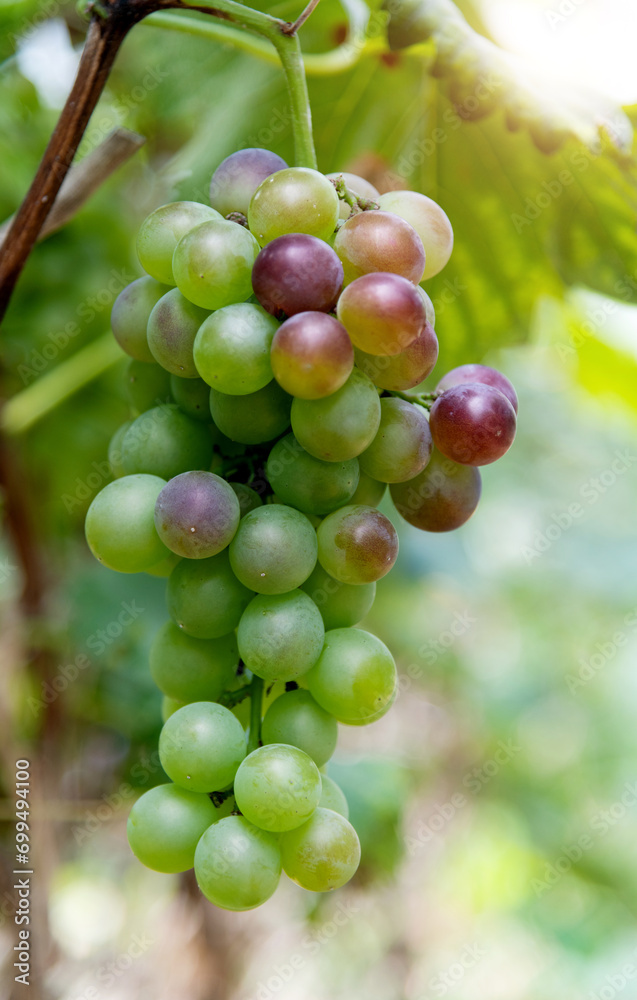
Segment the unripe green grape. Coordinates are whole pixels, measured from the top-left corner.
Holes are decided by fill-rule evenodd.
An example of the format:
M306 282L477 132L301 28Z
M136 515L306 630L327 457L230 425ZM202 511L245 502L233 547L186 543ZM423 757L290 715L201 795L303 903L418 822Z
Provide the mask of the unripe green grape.
M165 723L179 708L183 707L185 703L176 699L171 698L168 696L164 696L162 700L161 714L162 722Z
M109 443L107 456L114 478L121 478L125 473L122 463L122 451L121 451L123 439L132 421L127 421L118 428L113 435Z
M125 393L132 408L136 413L141 414L156 406L171 403L170 377L167 371L156 363L141 362L133 359L128 363L124 378Z
M175 402L186 415L204 423L211 423L211 417L209 403L210 387L200 378L183 378L176 375L170 375L170 391Z
M272 440L284 432L290 426L290 415L291 399L273 379L268 385L258 391L245 395L231 395L220 392L213 388L210 392L210 410L215 424L222 433L232 440L245 444L258 444Z
M153 475L131 475L117 479L103 488L93 500L87 513L85 529L87 542L95 558L109 568L124 573L134 573L143 571L157 563L169 553L155 529L154 516L155 502L162 488L166 485L165 480Z
M149 347L154 358L169 373L185 378L196 378L198 374L193 357L193 345L200 326L208 316L208 312L191 302L177 289L173 288L157 302L149 317L147 333Z
M198 638L206 639L222 637L236 628L245 609L254 594L238 580L231 569L227 549L218 554L208 559L196 560L182 560L171 573L167 588L167 607L173 621L188 634Z
M196 845L206 829L219 819L218 811L207 795L196 793L173 784L164 784L155 787L146 792L135 802L128 817L127 834L130 847L136 857L147 867L153 870L166 873L178 873L193 868Z
M281 871L281 856L276 837L254 826L244 816L228 816L207 829L200 840L195 851L195 874L199 887L208 900L217 906L234 911L249 910L266 902L278 887Z
M163 559L144 570L145 574L158 578L168 578L173 570L180 560L180 558L175 552L168 552Z
M162 766L168 775L176 784L196 792L210 792L223 789L232 783L238 768L246 753L245 736L243 728L237 719L227 708L213 702L193 702L176 711L165 723L159 738L159 755Z
M374 479L387 483L403 482L416 476L426 465L430 458L433 446L429 424L425 411L422 407L399 398L390 397L381 400L381 422L376 436L370 445L358 458L362 469Z
M248 588L262 594L284 594L299 587L308 577L316 564L317 552L316 532L305 515L287 506L276 504L259 507L243 517L229 550L230 563L237 578Z
M317 530L319 562L331 576L343 583L356 585L374 582L386 575L394 565L398 554L398 536L392 524L387 517L375 508L361 505L348 505L327 516Z
M381 502L385 494L387 488L387 484L379 482L373 479L360 469L359 482L356 490L349 502L352 505L378 506Z
M266 472L269 483L282 502L309 514L324 515L348 503L358 484L359 474L358 463L355 458L342 462L326 462L316 458L303 449L292 433L277 442L267 459Z
M196 305L208 310L217 310L233 303L246 301L252 293L251 271L259 249L258 244L250 232L242 226L224 219L204 223L191 230L177 245L173 258L173 269L177 286L184 296Z
M282 694L270 705L263 719L261 736L263 744L284 744L296 747L310 756L318 767L324 765L331 757L335 750L338 736L338 727L335 718L321 708L308 691L297 689Z
M355 367L346 383L330 396L316 400L294 399L291 410L292 429L296 438L305 450L315 457L330 462L342 462L356 457L373 441L380 423L380 402L377 391L370 379Z
M194 359L198 373L213 388L228 395L244 395L263 389L274 378L269 356L272 340L279 325L277 321L259 305L254 303L240 302L225 307L212 314L200 327L194 345Z
M143 276L124 288L114 302L111 314L111 327L116 340L125 352L136 360L147 363L154 363L154 358L147 342L147 325L150 314L155 304L168 290L168 286L160 283L151 277Z
M281 836L280 843L284 872L296 883L307 890L321 892L332 890L340 887L350 880L358 868L360 861L360 843L355 830L345 817L329 809L319 807L307 823Z
M236 495L239 502L241 518L258 507L262 506L262 500L258 493L253 489L245 484L238 482L229 482L228 485L232 488Z
M172 286L176 284L172 264L175 248L182 238L194 227L211 220L221 220L222 216L215 210L197 202L182 201L171 203L161 206L149 215L141 225L137 240L137 251L140 262L146 271L159 281Z
M397 675L394 660L388 648L376 636L359 629L341 628L327 632L323 651L317 662L307 676L309 690L317 702L340 722L347 724L365 724L373 721L392 700L397 684Z
M251 200L248 213L249 227L262 247L279 236L295 233L307 234L326 240L331 236L337 224L339 213L339 201L334 187L326 177L315 170L307 168L286 168L267 177L256 190Z
M294 680L313 666L321 653L325 631L322 618L316 606L305 592L297 589L280 595L260 595L254 598L244 612L238 627L237 636L241 658L249 669L268 683L275 680L288 681Z
M449 260L453 247L453 230L445 211L434 201L421 193L410 191L393 191L382 195L379 199L381 209L394 214L405 220L418 234L424 246L426 259L425 268L421 280L427 280L440 272Z
M349 806L345 794L337 783L326 774L321 774L322 790L321 797L319 801L319 808L325 808L333 811L348 819L349 815Z
M281 744L270 744L261 747L249 754L240 765L234 780L234 792L237 806L248 820L260 828L272 832L289 831L299 826L310 818L317 806L321 795L321 779L317 766L309 756L297 747Z
M369 612L374 602L376 591L376 582L371 582L366 584L352 585L340 582L330 575L318 562L310 577L302 584L302 588L312 599L320 611L326 630L349 627L358 624Z
M207 427L188 417L174 403L156 407L144 413L133 422L124 436L122 444L122 465L128 474L137 473L147 473L160 476L167 480L187 471L195 469L208 469L212 456L212 445Z
M183 703L203 701L216 701L234 677L239 659L237 643L234 632L217 639L203 640L190 636L178 628L173 622L169 620L158 632L152 644L149 657L150 673L162 693Z

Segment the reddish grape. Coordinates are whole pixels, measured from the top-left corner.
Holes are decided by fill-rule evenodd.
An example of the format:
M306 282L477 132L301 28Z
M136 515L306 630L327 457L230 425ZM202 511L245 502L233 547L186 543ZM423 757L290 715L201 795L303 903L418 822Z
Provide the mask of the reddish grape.
M238 527L240 516L240 503L232 487L217 475L204 471L189 471L176 476L167 483L160 492L155 505L155 526L161 539L172 551L185 558L194 559L208 558L215 555L229 545Z
M354 364L354 351L347 332L340 322L323 312L308 311L297 314L283 323L274 336L270 358L273 372L278 383L291 395L304 399L318 399L329 395L338 390L347 381Z
M359 585L377 581L388 573L395 563L398 553L398 536L391 522L387 517L375 508L361 505L347 505L326 516L317 530L319 563L329 574L342 583Z
M471 466L457 464L435 450L428 464L418 476L411 480L390 486L391 496L399 514L412 526L430 532L443 532L457 529L469 519L477 507L481 493L481 477L478 469Z
M334 241L334 248L343 264L346 285L364 274L383 271L401 275L416 284L422 279L425 267L425 253L421 239L411 225L392 212L373 211L362 212L348 220L339 230Z
M439 345L433 326L427 321L422 332L404 351L390 357L372 355L358 349L355 350L356 364L379 388L395 391L403 391L419 384L428 376L435 366L438 356Z
M247 148L236 151L223 160L212 175L210 186L210 205L224 216L234 212L240 212L247 216L250 201L254 193L264 179L277 171L287 168L288 164L279 156L271 151L259 148Z
M378 272L360 277L345 288L338 301L337 314L348 333L355 347L373 355L398 355L413 343L422 332L426 322L426 313L424 303L415 286L405 278L393 273Z
M514 440L516 428L516 417L514 409L507 397L490 385L468 383L454 386L447 390L435 401L430 414L430 425L434 444L444 455L461 464L479 466L492 463L505 454Z
M280 318L306 311L330 312L335 306L343 283L343 267L337 255L327 243L311 235L299 234L282 235L273 240L258 253L252 272L252 282L255 295L265 310Z
M489 385L497 389L508 398L517 415L518 409L518 400L516 392L512 384L507 377L495 369L481 364L466 364L451 370L441 379L436 387L436 391L443 392L456 385L467 383Z

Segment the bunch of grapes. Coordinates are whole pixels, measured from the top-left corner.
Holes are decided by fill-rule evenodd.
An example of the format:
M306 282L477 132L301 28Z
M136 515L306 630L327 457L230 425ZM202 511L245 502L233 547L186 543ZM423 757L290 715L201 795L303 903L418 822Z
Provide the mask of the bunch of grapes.
M381 195L366 181L350 174L327 177L312 169L290 167L272 152L250 148L227 157L212 176L210 205L180 201L159 207L142 224L136 248L146 274L122 291L113 308L112 332L130 357L127 388L137 416L116 431L108 451L116 478L95 497L86 519L87 542L97 559L115 571L166 576L169 619L156 637L150 655L150 673L164 695L164 725L158 745L162 766L171 781L142 794L129 815L130 848L145 865L165 873L193 869L202 892L217 906L242 911L267 901L283 871L306 890L327 891L347 883L359 865L360 848L343 793L324 771L337 743L337 724L369 725L389 711L398 687L393 655L377 637L356 627L373 604L376 585L397 560L398 538L391 521L377 509L388 485L397 510L410 524L429 531L449 531L468 520L480 496L480 467L505 453L514 438L517 401L509 380L489 367L468 364L445 375L433 394L408 394L432 372L438 353L433 305L419 283L441 270L451 254L453 235L447 216L432 199L406 190Z

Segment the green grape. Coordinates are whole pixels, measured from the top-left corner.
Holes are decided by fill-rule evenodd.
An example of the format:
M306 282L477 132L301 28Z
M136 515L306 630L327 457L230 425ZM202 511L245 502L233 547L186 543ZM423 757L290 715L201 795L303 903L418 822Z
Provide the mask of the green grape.
M251 271L259 249L257 242L249 231L242 226L222 219L217 219L197 226L184 236L175 249L173 260L173 269L177 286L184 296L196 305L209 310L216 310L236 302L243 302L252 295Z
M309 690L316 701L339 721L345 724L365 724L372 721L392 699L397 685L396 667L392 656L384 643L374 635L359 629L341 628L327 632L323 651L317 662L307 676Z
M300 586L307 578L316 564L317 552L316 532L307 518L300 512L284 505L265 505L254 510L242 518L236 534L230 545L230 563L235 574L245 586L260 594L283 594Z
M242 483L236 482L229 482L228 485L232 488L236 495L239 502L241 518L258 507L262 506L262 501L258 493L250 487Z
M194 349L194 359L199 374L213 388L230 395L244 395L255 392L265 387L273 378L270 356L271 343L279 323L257 303L240 302L218 310L203 323L196 337Z
M336 720L319 706L308 691L297 689L282 694L270 705L263 719L261 736L263 744L284 744L294 746L305 752L319 768L328 761L336 748L338 729Z
M298 589L278 595L260 595L254 598L245 610L239 624L237 636L241 658L251 671L268 682L275 680L289 681L308 671L314 664L321 653L325 631L320 612L306 593Z
M212 457L212 443L206 426L188 417L174 404L155 407L139 416L131 425L122 440L122 465L127 474L144 473L161 476L167 480L187 471L208 468Z
M321 892L332 890L340 887L350 880L355 873L360 862L360 843L355 830L345 817L329 809L319 807L305 824L281 836L280 843L284 872L296 883L307 890Z
M186 378L196 378L198 374L193 357L193 346L197 332L208 315L207 311L190 302L178 289L173 288L156 303L149 317L147 332L149 348L156 361L171 374Z
M424 246L426 258L424 273L421 280L427 280L440 272L449 260L453 247L453 230L445 212L436 202L424 195L417 192L404 190L402 191L392 191L382 195L379 199L380 208L398 216L410 224L420 237Z
M302 588L312 599L320 611L326 630L354 626L367 615L373 604L376 592L376 582L371 582L366 584L352 585L340 582L328 574L318 562L310 577L302 584Z
M87 542L95 558L109 568L124 573L135 573L143 571L157 563L169 553L156 531L154 520L154 508L157 497L165 484L165 480L153 475L131 475L117 479L103 488L93 500L87 513L85 527Z
M175 248L182 238L194 227L211 220L221 220L222 216L215 210L197 202L173 202L162 206L149 215L141 225L137 240L137 251L140 262L146 271L159 281L172 286L176 284L172 264Z
M381 420L378 432L371 444L359 457L361 468L370 476L377 480L388 483L404 482L415 477L428 463L433 447L429 423L424 409L420 406L399 398L390 397L381 400Z
M155 304L168 290L168 286L155 281L152 277L144 276L134 281L121 292L114 302L111 314L111 327L116 340L124 351L133 358L141 362L153 363L154 359L147 342L147 325L150 314Z
M200 378L183 378L176 375L170 375L170 391L175 402L187 416L205 423L210 423L211 419L209 403L210 387Z
M352 720L347 724L355 726L364 726L376 722L389 712L395 701L398 693L398 687L397 685L390 700L372 716L361 719Z
M165 557L144 571L148 575L159 578L168 578L175 567L181 558L174 552L169 552Z
M308 514L325 515L349 502L358 485L359 473L358 462L355 458L341 462L326 462L311 455L303 449L292 433L288 435L275 444L267 460L266 474L271 486L281 501Z
M360 469L359 482L356 490L349 502L351 505L378 506L381 502L386 492L387 484L379 482L373 479Z
M256 749L244 759L236 773L234 784L234 792L237 805L245 817L256 826L270 832L289 831L306 822L317 807L321 793L321 779L317 766L309 756L297 747L280 744L270 744Z
M398 536L390 520L375 508L361 505L350 505L333 512L323 520L317 531L319 562L331 576L343 583L356 585L370 583L378 580L388 573L394 564L398 554Z
M245 736L243 728L237 719L227 708L212 702L194 702L179 709L164 723L159 740L159 755L162 766L168 775L176 784L195 792L210 792L223 789L232 783L238 768L246 753Z
M162 722L166 722L179 708L183 707L185 703L167 696L164 696L162 700L161 714Z
M203 639L220 638L236 628L244 611L254 594L236 578L231 569L227 549L212 558L197 560L182 560L171 573L167 588L167 604L169 613L175 623L189 635Z
M222 433L232 440L245 444L257 444L272 440L282 434L290 426L290 413L291 399L273 379L269 384L256 392L241 396L222 393L213 388L210 392L210 410L215 424Z
M159 364L143 362L133 359L127 364L124 380L125 392L132 409L139 414L159 405L170 403L171 399L170 381L168 373Z
M332 235L339 217L339 201L334 187L329 180L317 171L309 168L289 168L276 172L265 179L256 190L251 200L248 213L249 227L262 247L281 235L296 233L311 235L326 240Z
M218 811L207 795L196 793L173 784L164 784L155 787L146 792L135 802L128 817L127 834L129 844L134 855L148 868L165 873L177 873L193 868L196 845L206 829L219 819Z
M123 439L132 421L127 421L116 430L109 443L107 457L114 478L120 478L126 474L122 465L122 451L121 451Z
M322 790L319 806L321 808L329 809L341 815L347 820L349 816L349 806L345 794L337 783L326 774L321 774Z
M217 906L234 911L248 910L263 904L272 896L278 885L281 872L281 856L276 837L257 828L242 816L229 816L208 828L199 841L195 853L195 874L199 887L208 900Z
M328 397L316 400L294 399L291 410L292 429L296 438L305 450L315 457L330 462L342 462L356 457L370 445L378 430L381 411L377 389L365 374L355 368L344 386Z
M184 703L203 701L216 701L235 676L239 660L238 649L234 632L217 639L203 640L190 636L178 628L173 622L169 620L158 632L151 647L149 660L151 676L163 694Z

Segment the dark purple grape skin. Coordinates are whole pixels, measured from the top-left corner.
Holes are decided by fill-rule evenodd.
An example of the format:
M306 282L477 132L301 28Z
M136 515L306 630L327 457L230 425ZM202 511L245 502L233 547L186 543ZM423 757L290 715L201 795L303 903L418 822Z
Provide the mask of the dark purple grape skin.
M215 555L227 547L236 532L240 517L240 506L238 498L231 486L215 474L204 471L190 471L179 475L170 480L158 495L155 508L155 524L157 531L165 545L178 555L190 559L203 559Z
M430 427L434 444L442 454L456 462L466 465L480 466L492 463L504 455L514 440L516 429L516 415L513 406L503 393L489 385L464 383L447 389L435 402L430 412Z
M510 380L496 369L480 364L465 364L451 370L443 376L436 387L436 391L441 393L456 385L468 383L490 385L505 395L512 405L517 415L518 411L518 399L517 394Z
M302 234L287 234L274 239L259 252L252 271L253 290L258 300L267 311L278 318L288 317L306 311L329 312L335 308L343 283L343 267L337 255L328 244L314 236Z
M210 187L210 202L212 207L225 216L233 212L239 212L247 216L251 197L264 179L272 174L289 166L280 156L270 151L259 148L248 148L234 152L221 162L212 175Z
M391 485L390 492L397 511L409 524L421 530L438 533L457 529L469 520L477 507L481 494L481 476L477 468L456 463L435 450L425 469L412 480Z

